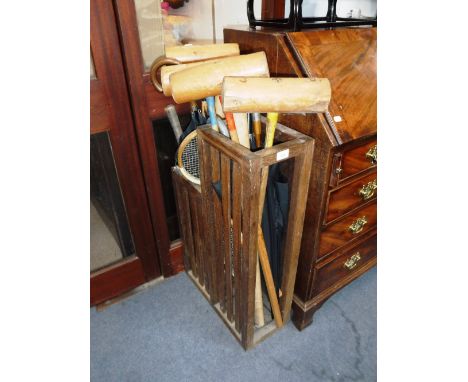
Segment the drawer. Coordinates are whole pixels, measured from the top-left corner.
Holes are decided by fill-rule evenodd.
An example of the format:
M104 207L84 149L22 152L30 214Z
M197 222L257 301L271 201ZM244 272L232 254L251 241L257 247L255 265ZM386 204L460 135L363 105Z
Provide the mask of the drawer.
M325 259L317 264L315 268L315 273L313 289L313 294L315 295L330 287L349 275L360 270L369 260L376 256L377 244L377 236L376 233L370 237L347 249L340 250L338 255Z
M372 173L339 188L329 191L329 195L325 220L326 224L327 223L356 208L368 201L376 198L377 194L377 174L375 170Z
M364 145L343 152L342 155L340 170L338 170L339 175L339 182L340 182L351 176L352 176L377 165L377 145L376 138L370 142Z
M318 259L333 251L360 237L377 226L377 208L376 203L373 203L365 207L329 226L321 233Z

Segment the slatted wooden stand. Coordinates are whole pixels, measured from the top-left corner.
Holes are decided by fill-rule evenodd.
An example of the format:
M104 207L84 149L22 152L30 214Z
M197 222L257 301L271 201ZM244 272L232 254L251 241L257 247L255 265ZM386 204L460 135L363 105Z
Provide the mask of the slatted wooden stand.
M279 123L275 135L275 145L270 148L253 152L207 127L200 128L198 132L201 178L201 188L183 178L178 168L172 169L184 248L185 265L187 273L244 348L250 349L278 329L274 320L257 329L254 324L255 277L259 234L258 227L260 221L259 210L261 172L273 164L286 160L294 159L289 178L290 194L288 221L284 248L282 253L283 271L280 289L282 294L279 300L282 319L284 323L289 319L301 240L303 224L313 156L314 140ZM266 122L262 119L263 129ZM213 186L218 183L218 190Z

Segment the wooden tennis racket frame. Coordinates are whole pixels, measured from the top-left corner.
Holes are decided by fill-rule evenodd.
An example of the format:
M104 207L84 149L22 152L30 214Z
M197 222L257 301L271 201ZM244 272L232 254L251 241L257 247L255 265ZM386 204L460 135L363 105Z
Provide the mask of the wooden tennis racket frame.
M302 233L311 170L314 145L313 139L278 123L274 141L281 142L268 149L252 152L209 128L199 128L198 134L201 180L201 188L184 178L177 167L172 170L184 246L184 259L186 272L246 351L279 329L274 320L259 329L254 327L255 280L258 245L258 226L260 219L258 207L260 192L261 172L273 164L294 158L293 169L290 174L290 200L287 231L283 253L283 272L281 286L282 295L279 299L283 324L289 320ZM221 197L218 196L212 184L221 181ZM265 120L262 116L262 129L265 129ZM231 229L232 233L232 252L230 246Z

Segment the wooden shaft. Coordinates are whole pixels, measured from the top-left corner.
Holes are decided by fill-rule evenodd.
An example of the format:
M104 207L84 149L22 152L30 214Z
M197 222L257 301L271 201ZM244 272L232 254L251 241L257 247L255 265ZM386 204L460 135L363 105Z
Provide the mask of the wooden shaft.
M264 319L263 304L263 300L261 284L260 270L259 259L257 255L256 272L255 297L255 323L257 327L261 327L265 325Z
M214 62L208 62L173 73L170 77L173 98L176 103L182 103L207 97L221 95L222 86L224 77L229 76L244 76L269 77L268 63L264 51L251 54L219 59Z
M272 147L274 138L274 134L275 132L278 119L278 113L267 113L267 121L265 141L264 148ZM268 178L268 166L262 170L260 187L259 194L259 213L262 217L266 191L267 184Z
M166 113L174 133L177 142L179 142L179 139L182 134L182 131L179 119L174 105L170 104L165 107L165 111Z
M215 99L215 108L216 114L222 118L225 118L225 115L222 108L221 99L220 101L220 96L216 96Z
M237 132L237 134L239 138L239 143L245 147L250 149L249 133L248 129L247 114L245 113L233 113L233 115Z
M235 123L233 115L233 113L225 113L226 120L231 138L234 142L239 143L239 138L237 132Z
M239 45L236 43L225 43L221 44L191 45L183 45L169 46L165 47L165 57L176 59L183 63L207 60L211 58L222 57L236 56L240 54Z
M267 115L267 122L265 140L265 148L271 147L273 146L274 136L278 119L279 115L277 112L269 112Z
M217 119L218 127L221 133L228 138L230 138L229 130L228 129L224 121L219 117L217 117Z
M254 112L256 113L252 113L253 129L256 144L257 148L260 148L261 146L261 126L260 113Z
M283 323L273 278L267 252L261 225L261 222L258 226L258 252L268 294L273 312L275 322L277 327L281 327ZM273 145L274 134L278 118L278 113L267 113L267 122L265 144L265 148L270 147ZM265 197L268 178L268 166L262 170L259 194L259 211L260 221L263 214L263 209Z
M258 225L258 250L260 261L262 268L268 293L275 322L278 328L282 327L283 323L279 304L275 288L272 274L265 245L262 229Z
M331 96L331 89L329 80L326 78L272 78L230 77L226 76L223 81L222 90L223 110L229 112L257 112L261 113L265 112L298 113L322 113L327 111Z
M209 116L210 118L210 122L212 129L219 132L215 110L214 99L215 98L211 96L206 98L207 105L208 109Z

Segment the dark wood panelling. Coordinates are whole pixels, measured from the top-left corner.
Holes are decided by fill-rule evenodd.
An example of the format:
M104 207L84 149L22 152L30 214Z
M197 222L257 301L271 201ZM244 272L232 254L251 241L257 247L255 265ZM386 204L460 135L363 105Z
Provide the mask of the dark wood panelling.
M375 133L377 122L377 101L376 92L377 88L376 73L377 28L345 28L329 31L310 31L287 33L289 39L297 57L310 77L329 77L332 88L332 100L329 108L332 117L341 116L341 122L335 121L333 128L340 142L345 143Z
M338 188L331 191L330 192L326 217L325 223L328 223L348 212L362 205L369 200L375 199L377 196L377 189L375 189L373 196L365 200L363 196L360 195L360 191L367 185L377 179L377 175L375 171L350 183L345 184Z
M114 9L111 1L92 0L90 4L91 48L94 64L97 75L96 85L91 86L91 91L96 90L96 86L102 94L91 96L92 101L100 100L104 103L100 110L109 110L109 117L100 119L106 123L99 127L94 119L93 131L99 131L108 130L116 168L136 251L136 256L130 261L126 260L113 266L105 268L91 274L91 300L96 302L102 300L106 295L110 298L143 282L157 277L161 274L149 211L135 134L119 40L117 30ZM113 281L113 276L120 279Z
M97 133L110 130L113 119L112 119L110 103L105 86L101 80L97 79L92 79L90 82L90 130L91 134Z
M319 249L318 258L322 257L350 242L357 239L370 230L376 227L377 221L377 207L375 203L369 205L352 213L344 218L329 226L322 232ZM350 230L350 226L358 220L356 219L365 219L366 223L362 225L362 229L360 232L354 233Z
M143 76L143 80L145 96L147 102L147 106L148 114L150 119L157 119L166 118L166 115L164 109L167 105L172 104L176 107L176 110L179 115L186 114L190 112L190 103L177 104L173 101L172 97L167 97L162 93L157 92L151 82L149 74L145 73Z
M98 304L115 297L136 287L142 284L146 281L145 273L141 261L138 257L134 256L116 264L94 273L93 274L90 281L91 297L90 301L92 306Z
M350 273L356 272L370 260L375 257L377 242L377 238L374 234L370 239L366 239L358 244L346 249L338 251L334 256L329 257L324 260L319 262L315 267L316 274L313 280L315 280L312 293L315 295L323 291L339 281ZM355 266L350 269L345 266L345 263L350 260L353 255L358 255L360 259L355 262Z
M368 169L376 165L377 162L372 161L366 154L376 147L376 140L372 140L366 144L350 150L344 151L343 154L341 167L342 171L341 172L340 181L342 181L349 177L359 173Z
M165 277L175 274L182 264L178 264L174 269L174 259L171 258L169 233L166 221L166 217L155 143L153 133L151 119L163 116L164 111L163 107L170 102L170 99L159 94L151 86L148 74L144 72L144 65L140 46L135 4L133 0L115 0L116 11L128 85L136 132L140 157L145 181L146 191L149 203L149 209L153 225L153 232L156 239L162 272ZM183 106L178 110L186 110Z
M264 19L275 19L282 18L284 17L285 1L286 0L262 0L261 17L262 21Z

